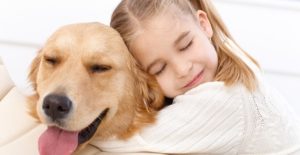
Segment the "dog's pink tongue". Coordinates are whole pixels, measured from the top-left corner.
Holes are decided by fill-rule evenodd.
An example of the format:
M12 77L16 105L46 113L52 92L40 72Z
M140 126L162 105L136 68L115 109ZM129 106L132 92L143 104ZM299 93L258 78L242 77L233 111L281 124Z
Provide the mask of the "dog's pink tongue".
M40 155L69 155L74 152L78 144L78 133L80 132L71 132L62 130L56 127L48 127L48 128L40 137L38 142Z

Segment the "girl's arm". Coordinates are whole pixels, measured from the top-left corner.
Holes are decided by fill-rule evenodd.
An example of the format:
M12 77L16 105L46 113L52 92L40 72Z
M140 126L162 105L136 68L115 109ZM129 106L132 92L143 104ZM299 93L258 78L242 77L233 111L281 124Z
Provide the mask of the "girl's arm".
M105 151L120 152L149 152L172 153L235 153L242 142L245 129L245 119L244 115L245 111L242 96L243 87L238 86L230 88L224 86L223 82L209 82L211 83L204 84L188 92L175 98L173 104L160 111L158 115L156 124L146 128L138 134L126 141L114 140L106 142L97 142L93 143Z

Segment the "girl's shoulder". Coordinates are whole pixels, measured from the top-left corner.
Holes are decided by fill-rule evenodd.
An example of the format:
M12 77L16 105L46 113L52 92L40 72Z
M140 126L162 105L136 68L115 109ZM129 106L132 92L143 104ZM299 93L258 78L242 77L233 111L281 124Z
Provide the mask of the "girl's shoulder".
M176 97L176 98L179 97L187 95L200 95L204 96L208 94L224 93L227 94L236 93L237 91L242 92L248 92L247 88L242 84L241 83L237 83L229 86L227 85L225 85L225 83L221 81L214 81L212 82L207 82L200 85L190 90L183 94Z
M249 99L249 95L251 95L251 94L243 84L236 84L229 86L225 85L224 82L221 82L218 81L214 82L208 82L200 85L188 91L184 94L175 97L173 101L176 105L176 103L190 104L191 102L195 102L203 104L210 104L211 102L215 102L227 104L241 104L245 103L245 101Z

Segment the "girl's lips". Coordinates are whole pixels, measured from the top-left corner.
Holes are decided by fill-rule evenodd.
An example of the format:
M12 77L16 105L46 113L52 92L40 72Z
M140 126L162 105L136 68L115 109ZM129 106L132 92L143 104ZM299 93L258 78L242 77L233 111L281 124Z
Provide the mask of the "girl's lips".
M184 86L184 88L188 88L196 86L200 83L201 83L203 78L203 74L204 70L203 70L192 79L194 80L191 80L188 84Z

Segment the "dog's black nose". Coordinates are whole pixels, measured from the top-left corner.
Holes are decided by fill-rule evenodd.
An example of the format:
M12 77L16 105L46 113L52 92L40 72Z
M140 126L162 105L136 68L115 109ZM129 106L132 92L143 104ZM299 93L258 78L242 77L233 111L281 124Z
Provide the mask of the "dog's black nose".
M72 107L72 103L70 99L68 97L54 94L50 94L45 97L43 103L43 109L47 116L48 116L52 118L52 120L56 120L64 118L70 111Z

